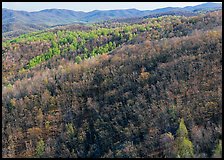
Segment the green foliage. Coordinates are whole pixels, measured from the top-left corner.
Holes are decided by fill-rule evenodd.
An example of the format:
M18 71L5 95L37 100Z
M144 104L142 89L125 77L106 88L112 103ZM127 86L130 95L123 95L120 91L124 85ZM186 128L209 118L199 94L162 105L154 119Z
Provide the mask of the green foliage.
M13 85L9 83L9 85L8 83L6 87L8 88L12 88L13 86Z
M138 28L140 32L142 32L146 31L146 28L143 26L139 26Z
M84 54L87 54L88 53L88 49L86 48L84 48Z
M178 130L177 131L176 146L177 144L177 157L182 158L189 158L193 157L194 153L193 155L193 146L192 142L188 139L188 132L184 122L184 120L182 117L181 119Z
M188 132L184 122L184 120L185 119L181 118L178 130L177 131L177 136L180 137L187 137L188 136Z
M42 138L40 141L38 141L36 149L36 155L37 157L41 157L44 153L45 149L45 144Z
M127 33L131 31L132 27L130 26L128 26L124 28L124 32Z
M72 43L69 48L70 51L75 51L76 49L76 45L75 47Z
M46 61L51 58L55 55L59 55L60 53L60 51L58 47L54 48L50 48L49 50L50 51L44 54L40 54L42 55L37 56L30 60L27 66L29 69L34 67L44 61Z
M107 53L114 49L122 43L131 40L141 32L149 31L149 28L146 27L154 25L157 29L159 25L161 27L164 18L160 18L157 22L155 17L152 21L154 23L149 25L141 24L124 25L124 27L108 28L102 28L94 29L90 31L70 31L64 30L55 32L37 32L19 36L19 37L9 41L4 42L2 46L6 46L6 44L23 42L28 41L26 42L45 41L51 43L51 47L48 52L42 54L29 60L29 63L27 64L27 68L30 69L41 63L50 59L55 55L59 55L62 47L62 53L65 54L69 51L78 53L84 55L80 55L83 59L87 59L86 53L89 57L93 57L99 54ZM103 36L105 37L111 34L115 40L116 39L119 38L119 41L110 41L99 46L94 46L92 51L90 48L85 48L85 44L89 42L89 40L98 40L96 39ZM137 29L138 33L134 32L135 29ZM150 21L146 23L151 23Z
M53 48L52 51L53 55L59 55L60 53L60 52L59 48Z
M66 128L67 132L70 137L73 137L75 133L75 129L72 123L68 123L67 125L66 123Z
M130 32L128 35L128 40L132 40L133 38L133 36Z
M217 158L221 158L222 156L222 140L219 140L218 143L215 148L213 157Z
M75 61L75 63L79 64L82 60L83 59L79 56L76 56Z
M192 158L194 154L193 153L193 145L192 143L188 138L184 137L182 139L181 137L178 141L180 142L178 142L178 146L176 147L178 147L177 156L179 158Z
M50 127L50 123L51 122L47 121L45 123L45 129L47 129L47 131Z
M53 55L54 54L50 52L48 53L47 53L37 56L30 60L27 66L29 69L34 67L44 61L50 59Z
M54 41L52 41L52 48L57 48L58 46L58 44Z

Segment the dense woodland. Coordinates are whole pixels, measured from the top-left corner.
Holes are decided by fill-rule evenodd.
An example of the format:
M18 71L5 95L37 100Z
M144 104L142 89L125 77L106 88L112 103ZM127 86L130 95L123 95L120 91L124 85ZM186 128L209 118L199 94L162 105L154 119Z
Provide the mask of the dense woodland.
M2 45L2 157L60 157L67 158L78 157L82 158L91 157L110 157L114 158L125 157L142 157L147 158L164 157L168 158L175 157L221 157L222 153L222 29L222 11L215 11L189 17L181 16L162 16L155 18L144 18L133 23L130 19L124 22L113 21L88 25L69 25L43 31L28 33L12 39L3 40Z

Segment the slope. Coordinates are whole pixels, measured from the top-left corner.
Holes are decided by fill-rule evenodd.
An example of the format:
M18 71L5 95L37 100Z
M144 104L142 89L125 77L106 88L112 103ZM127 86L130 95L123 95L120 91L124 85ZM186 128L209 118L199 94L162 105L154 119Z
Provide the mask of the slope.
M107 20L124 18L139 17L149 16L166 15L177 15L188 16L198 14L198 12L205 11L213 10L222 9L222 3L205 3L200 5L192 6L181 8L175 7L159 8L161 9L149 10L142 11L135 9L113 10L102 11L98 10L87 12L75 11L63 9L47 9L40 11L35 12L31 12L11 10L3 8L2 13L2 22L3 34L5 37L9 35L10 37L15 32L15 36L24 33L23 28L26 28L25 32L30 32L35 30L44 29L49 27L53 25L62 25L76 23L92 23ZM26 29L27 24L29 26ZM10 31L12 33L6 33ZM32 28L31 26L32 23Z
M187 22L192 21L193 25L186 26L179 24L178 30L172 30L173 36L166 36L167 30L158 34L154 31L153 37L147 36L149 32L144 32L131 41L119 47L108 54L99 55L77 64L73 62L63 61L59 67L38 69L32 77L28 74L22 79L16 80L14 84L3 88L2 99L3 157L62 157L66 158L77 157L83 158L88 157L151 157L177 157L176 152L175 140L179 122L179 118L184 118L192 142L194 146L194 157L212 157L215 146L222 137L221 131L222 127L222 97L222 78L221 74L222 68L222 33L220 16L221 12L215 12L199 17L188 18ZM175 21L184 21L180 18L174 17ZM199 27L208 22L207 28ZM164 139L167 134L173 136ZM190 27L195 28L188 33ZM170 21L161 21L169 24Z

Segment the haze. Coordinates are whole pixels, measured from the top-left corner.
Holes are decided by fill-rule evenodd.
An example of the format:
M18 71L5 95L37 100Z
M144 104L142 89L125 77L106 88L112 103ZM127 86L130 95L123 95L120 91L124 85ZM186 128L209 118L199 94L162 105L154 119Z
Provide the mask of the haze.
M141 10L151 10L159 8L170 7L178 7L193 6L205 3L207 2L3 2L2 5L3 8L11 9L16 10L33 11L37 11L47 9L57 8L58 9L66 9L78 11L82 11L87 12L95 10L104 10L125 9L129 9L133 8ZM218 3L222 3L220 2L215 2Z

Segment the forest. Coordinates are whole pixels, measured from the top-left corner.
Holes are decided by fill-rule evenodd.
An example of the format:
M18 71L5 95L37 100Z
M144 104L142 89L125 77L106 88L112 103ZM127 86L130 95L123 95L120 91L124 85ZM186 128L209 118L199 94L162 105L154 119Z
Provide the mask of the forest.
M2 157L7 158L100 158L217 158L222 156L222 9L191 16L163 15L154 18L146 17L136 20L136 18L116 21L107 21L100 23L66 25L21 35L17 37L3 39L2 44Z

